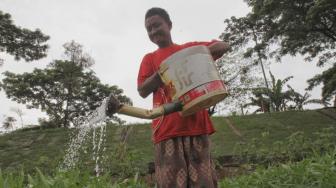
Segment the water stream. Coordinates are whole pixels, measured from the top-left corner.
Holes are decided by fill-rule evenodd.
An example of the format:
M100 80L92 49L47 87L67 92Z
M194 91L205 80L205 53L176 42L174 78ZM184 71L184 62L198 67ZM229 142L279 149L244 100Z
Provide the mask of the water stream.
M107 102L107 98L103 100L101 105L86 117L81 119L80 124L73 133L75 133L71 137L63 162L60 164L59 169L63 171L67 171L67 170L75 168L80 158L79 154L83 144L87 141L90 136L89 134L92 130L93 134L92 136L93 148L93 154L92 158L95 162L95 170L97 177L102 170L99 166L100 152L104 152L105 148L101 148L105 140L106 125L105 121L107 118L106 112ZM99 132L96 130L99 129Z
M93 130L93 159L95 162L95 168L96 176L99 176L101 172L103 169L100 168L100 156L99 154L104 152L106 148L101 149L101 147L103 144L105 140L106 130L106 124L102 124L104 125L100 126L100 130L99 134L96 134L96 129Z

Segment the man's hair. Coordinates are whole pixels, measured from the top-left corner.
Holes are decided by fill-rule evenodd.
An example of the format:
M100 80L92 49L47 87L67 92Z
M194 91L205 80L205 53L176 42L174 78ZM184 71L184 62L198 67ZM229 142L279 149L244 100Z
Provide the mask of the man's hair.
M151 8L147 11L145 15L145 19L149 18L149 17L157 15L163 18L168 24L172 24L171 20L170 19L169 15L166 10L163 9L158 7L154 7L152 8Z

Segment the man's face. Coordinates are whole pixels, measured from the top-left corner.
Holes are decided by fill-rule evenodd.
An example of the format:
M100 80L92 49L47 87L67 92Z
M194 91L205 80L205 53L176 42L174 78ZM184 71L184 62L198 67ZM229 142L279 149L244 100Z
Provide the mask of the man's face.
M171 25L166 22L163 18L158 15L155 15L150 17L145 20L145 26L149 37L152 42L156 44L161 48L166 47L171 43L171 34L170 36Z

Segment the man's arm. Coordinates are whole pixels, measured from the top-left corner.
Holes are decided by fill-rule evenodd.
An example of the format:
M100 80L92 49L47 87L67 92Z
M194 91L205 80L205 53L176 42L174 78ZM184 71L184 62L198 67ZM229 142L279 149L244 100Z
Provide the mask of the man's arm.
M218 58L222 57L223 54L230 50L230 47L228 43L220 41L216 42L208 46L209 49L211 54L214 59L218 59Z
M174 112L181 111L183 107L182 103L179 101L175 101L168 103L164 104L160 106L149 110L132 106L129 106L125 104L121 104L117 98L112 94L110 94L108 98L106 111L106 115L112 117L113 114L117 113L145 119L154 119L160 116L170 114Z
M150 94L158 89L163 82L162 81L158 72L155 73L144 81L138 88L138 92L141 97L145 98Z
M139 87L138 85L138 92L141 97L145 98L153 92L157 90L163 82L162 81L159 74L157 72L155 73L144 81ZM230 48L229 44L225 42L218 41L208 46L208 47L213 58L216 59L220 58L223 54L229 50Z

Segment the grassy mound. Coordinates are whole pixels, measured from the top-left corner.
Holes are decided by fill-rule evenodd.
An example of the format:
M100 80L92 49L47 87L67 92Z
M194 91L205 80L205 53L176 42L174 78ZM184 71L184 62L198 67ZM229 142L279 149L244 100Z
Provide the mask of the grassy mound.
M293 111L277 113L227 117L212 117L213 121L216 128L217 132L211 136L213 156L218 158L239 153L243 155L245 154L254 155L252 151L268 155L271 150L275 147L274 143L284 142L291 139L290 135L299 131L301 138L309 138L313 140L322 136L314 133L336 126L336 121L334 118L336 111L334 108L327 109L304 111ZM65 154L71 135L75 134L76 130L56 128L58 129L29 129L21 130L0 136L0 168L4 172L18 172L22 170L27 174L36 173L36 167L40 170L42 174L54 177L57 169ZM132 177L138 172L142 175L147 174L147 163L153 161L153 145L151 141L151 132L149 124L134 124L126 127L109 125L107 127L104 145L104 150L101 164L106 172L110 172L113 177L117 179L120 177ZM81 160L78 165L78 169L82 172L87 172L92 175L95 163L92 159L92 133L90 133L86 143L84 144L80 153ZM256 138L263 137L262 141L256 142ZM298 142L296 147L299 148L303 142Z

